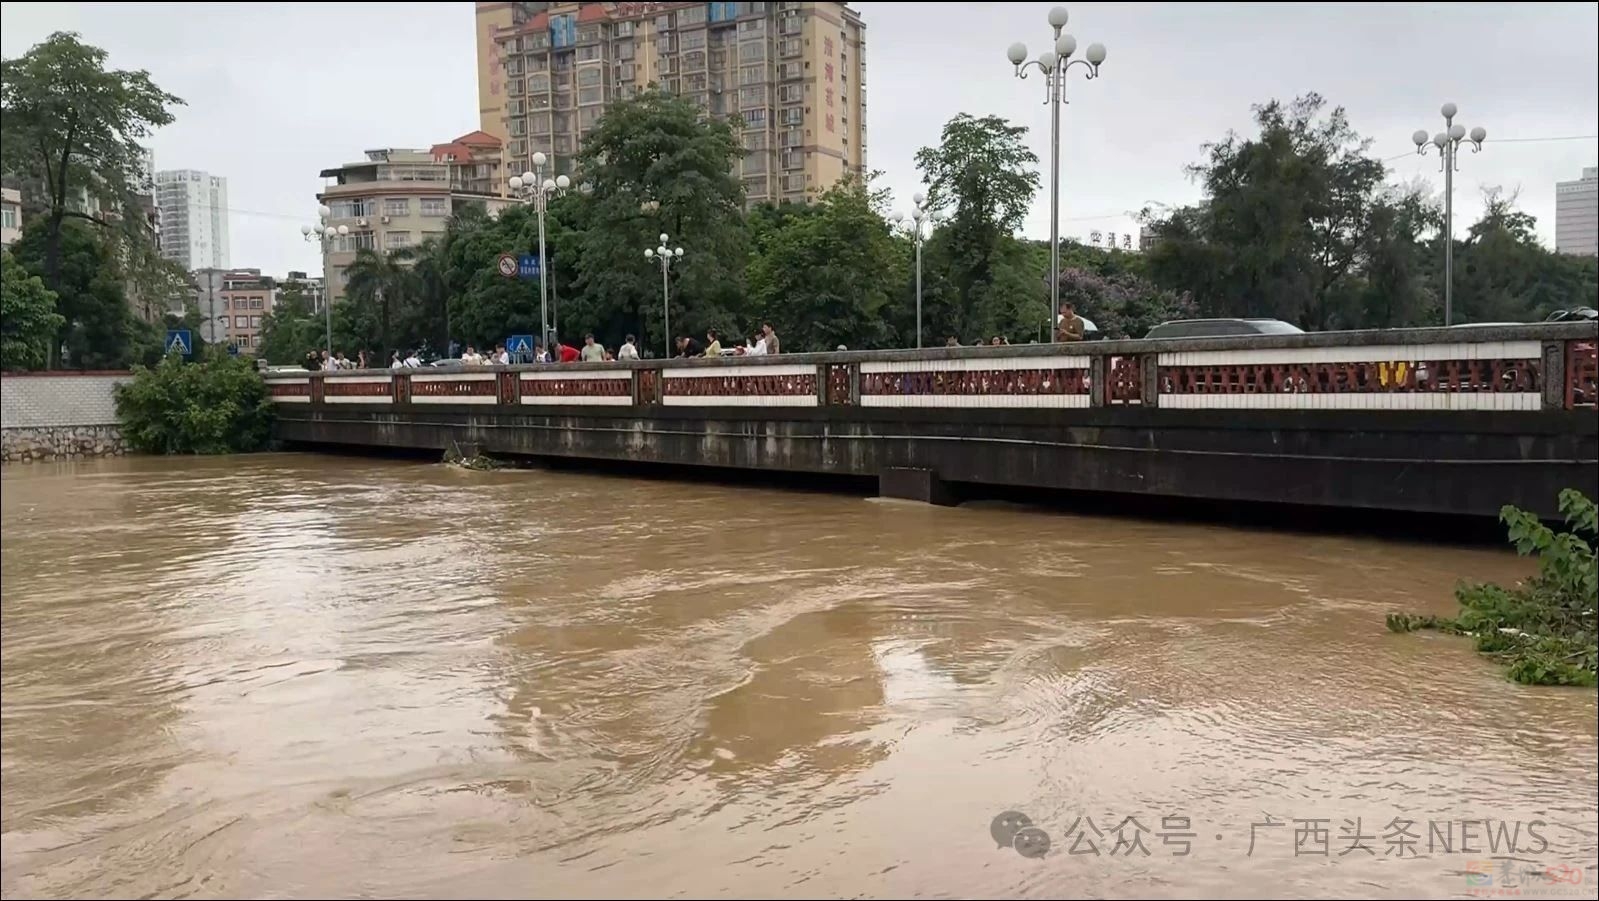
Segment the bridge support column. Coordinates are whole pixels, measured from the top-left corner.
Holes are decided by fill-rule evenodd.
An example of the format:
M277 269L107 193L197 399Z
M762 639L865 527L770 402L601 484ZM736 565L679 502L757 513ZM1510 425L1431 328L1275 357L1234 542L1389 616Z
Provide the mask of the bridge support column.
M919 501L940 506L953 506L958 502L934 470L896 467L882 470L879 475L879 496L884 497Z

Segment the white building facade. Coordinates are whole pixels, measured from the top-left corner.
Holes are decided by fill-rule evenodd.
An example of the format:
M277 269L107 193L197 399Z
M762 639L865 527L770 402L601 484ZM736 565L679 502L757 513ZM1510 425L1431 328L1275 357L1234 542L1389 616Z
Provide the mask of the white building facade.
M1599 254L1599 167L1584 167L1581 179L1556 183L1556 247L1560 253L1593 257Z
M228 269L230 265L227 180L198 170L163 170L155 173L156 202L160 212L161 252L163 257L177 263L189 271L204 269Z

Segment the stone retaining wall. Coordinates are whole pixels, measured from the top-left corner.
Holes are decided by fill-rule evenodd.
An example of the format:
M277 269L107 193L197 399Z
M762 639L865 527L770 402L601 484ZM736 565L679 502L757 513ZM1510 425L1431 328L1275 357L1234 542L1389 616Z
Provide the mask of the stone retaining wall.
M0 446L4 462L68 460L124 454L125 447L115 413L114 389L131 379L131 372L69 372L7 373L0 382Z
M0 444L3 448L3 459L5 463L78 459L125 454L125 446L119 427L114 425L12 428L0 429Z

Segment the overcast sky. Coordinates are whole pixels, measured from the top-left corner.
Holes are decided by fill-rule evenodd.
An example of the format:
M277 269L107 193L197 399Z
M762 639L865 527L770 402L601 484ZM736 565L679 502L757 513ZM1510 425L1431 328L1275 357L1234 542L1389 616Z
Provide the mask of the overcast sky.
M1346 110L1401 182L1420 177L1442 191L1437 159L1416 159L1409 136L1416 129L1441 130L1440 104L1455 101L1461 124L1486 127L1490 141L1480 155L1464 154L1456 184L1457 234L1476 218L1485 185L1519 191L1521 207L1537 217L1542 239L1553 245L1554 182L1577 177L1599 154L1599 6L1593 3L1331 4L1068 4L1079 47L1102 41L1110 51L1100 79L1088 83L1074 72L1062 126L1062 234L1137 232L1133 214L1147 204L1191 202L1199 194L1182 169L1200 157L1202 144L1234 129L1250 131L1250 104L1315 90ZM72 30L109 51L113 67L149 69L158 84L188 102L152 141L157 168L194 168L229 178L232 265L272 272L321 269L317 253L300 239L299 226L314 218L319 169L358 158L365 148L431 145L478 127L472 3L396 3L387 8L351 3L228 3L198 7L176 4L51 2L0 5L0 49L13 58L55 30ZM864 3L856 4L867 23L868 167L883 171L903 210L918 182L912 156L956 113L999 114L1030 128L1034 151L1048 165L1049 117L1037 76L1017 82L1004 55L1009 42L1024 40L1034 56L1050 42L1049 3ZM1047 174L1025 231L1032 237L1048 237Z

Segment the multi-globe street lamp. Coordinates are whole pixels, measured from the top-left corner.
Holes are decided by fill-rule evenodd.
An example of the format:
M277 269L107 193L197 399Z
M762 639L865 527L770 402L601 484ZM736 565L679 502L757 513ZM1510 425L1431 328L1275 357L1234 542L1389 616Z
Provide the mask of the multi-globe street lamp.
M1437 148L1444 174L1445 214L1444 237L1445 269L1444 279L1445 295L1445 326L1452 326L1452 212L1453 174L1458 168L1458 151L1462 141L1469 141L1474 153L1479 152L1487 135L1485 129L1479 125L1468 132L1464 126L1453 121L1458 111L1457 105L1451 102L1443 105L1440 111L1445 120L1445 130L1437 133L1429 140L1426 130L1420 128L1411 135L1419 155L1424 155L1429 144Z
M896 226L905 223L915 249L916 348L920 349L923 345L922 303L923 299L922 280L922 249L924 241L930 232L931 228L944 220L942 211L930 210L927 206L927 198L925 194L918 192L913 195L913 210L907 223L904 215L896 210L889 218ZM929 226L929 233L923 231L923 224Z
M543 152L535 152L532 157L532 169L509 179L509 187L525 202L533 202L536 211L538 234L538 256L541 311L541 338L546 347L550 346L551 328L548 297L545 219L549 198L569 188L571 183L569 177L563 174L553 178L545 177L544 173L548 158Z
M1066 72L1073 65L1083 66L1087 79L1095 79L1106 56L1104 44L1094 43L1087 48L1084 59L1071 59L1077 48L1076 38L1062 32L1068 20L1068 11L1063 7L1053 7L1047 17L1054 34L1052 48L1040 54L1036 60L1027 62L1027 46L1020 42L1011 44L1006 53L1018 78L1026 79L1028 68L1035 67L1045 76L1046 98L1045 103L1051 107L1050 218L1051 231L1050 304L1045 321L1052 325L1059 306L1060 256L1059 228L1060 110L1064 103L1063 90ZM1049 340L1054 340L1054 327L1047 329Z
M333 355L331 332L331 305L332 275L326 262L335 238L349 236L349 228L345 224L334 227L326 223L333 212L328 205L324 204L318 206L319 226L303 225L300 230L305 241L315 241L320 245L324 259L324 268L323 303L325 312L326 334L326 350L329 360Z
M665 332L666 357L670 359L672 340L670 326L669 299L669 274L672 263L681 261L684 255L684 250L681 246L669 249L669 235L663 232L659 236L659 245L654 248L646 248L643 253L646 259L658 263L662 274L663 306L663 324Z

